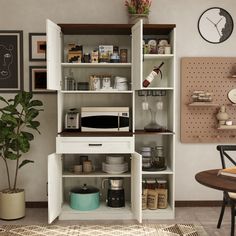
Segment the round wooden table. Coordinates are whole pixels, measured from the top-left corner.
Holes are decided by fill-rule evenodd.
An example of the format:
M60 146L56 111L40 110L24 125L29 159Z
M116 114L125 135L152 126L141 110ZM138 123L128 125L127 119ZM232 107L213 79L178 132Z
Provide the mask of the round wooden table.
M230 192L236 192L236 177L231 177L222 175L218 175L219 169L210 169L212 170L207 170L200 172L195 175L195 179L201 184L211 188L216 189L223 191Z

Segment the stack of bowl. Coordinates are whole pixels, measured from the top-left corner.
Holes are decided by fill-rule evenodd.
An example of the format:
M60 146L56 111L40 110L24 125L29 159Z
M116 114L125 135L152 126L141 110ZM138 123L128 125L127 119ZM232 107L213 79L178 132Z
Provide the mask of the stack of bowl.
M120 174L125 172L128 171L128 163L126 162L124 162L124 156L106 156L106 162L103 162L102 165L102 170L107 173L114 174Z

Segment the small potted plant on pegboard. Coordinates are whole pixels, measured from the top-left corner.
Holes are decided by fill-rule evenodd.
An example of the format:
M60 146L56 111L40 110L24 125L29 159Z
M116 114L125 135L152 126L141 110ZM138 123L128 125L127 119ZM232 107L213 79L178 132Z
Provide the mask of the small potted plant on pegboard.
M129 22L130 24L134 24L137 22L141 19L143 19L143 22L147 24L149 21L148 17L149 15L151 4L151 0L126 0L125 3L125 5L127 8L129 16Z

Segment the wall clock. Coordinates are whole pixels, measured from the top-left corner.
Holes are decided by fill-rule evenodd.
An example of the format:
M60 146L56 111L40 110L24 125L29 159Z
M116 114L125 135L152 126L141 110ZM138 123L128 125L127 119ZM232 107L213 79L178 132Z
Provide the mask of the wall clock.
M219 7L212 7L214 8L210 8L203 12L199 18L198 23L198 29L200 34L202 38L208 42L213 43L221 43L228 39L232 33L233 31L234 23L233 25L233 20L230 14L225 10Z

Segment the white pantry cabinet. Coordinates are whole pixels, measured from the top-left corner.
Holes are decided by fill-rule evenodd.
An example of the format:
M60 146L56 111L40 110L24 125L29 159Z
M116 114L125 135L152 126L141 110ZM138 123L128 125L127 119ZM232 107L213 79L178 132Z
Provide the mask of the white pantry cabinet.
M47 19L47 88L57 91L58 134L56 138L56 152L48 156L48 223L52 222L57 218L66 220L83 220L136 219L139 223L144 219L169 219L174 218L174 167L175 139L174 135L175 129L174 121L175 73L175 36L175 25L157 25L153 24L145 25L141 21L134 25L124 24L56 24ZM128 132L80 132L70 132L65 129L64 121L66 112L71 108L79 109L86 106L97 107L129 107L130 113L130 127ZM119 177L125 178L125 187L126 205L122 208L110 208L105 205L105 194L101 192L101 203L99 209L84 212L71 209L69 205L69 192L72 187L79 186L86 182L101 188L100 184L104 177ZM128 61L124 63L67 63L68 45L72 42L83 46L84 53L90 52L99 45L115 45L128 50ZM65 90L65 79L72 71L77 82L88 82L89 75L96 74L108 74L127 78L129 87L126 91L109 90L105 91L79 90ZM168 180L168 205L167 209L147 210L142 210L142 178L155 178L160 177ZM141 111L143 99L139 91L159 91L164 94L162 115L158 114L156 119L167 128L162 132L146 132L144 127L149 118L146 112ZM142 171L142 156L139 154L141 147L147 145L162 145L165 149L167 170L147 172ZM129 172L118 175L110 174L101 171L102 160L109 154L124 155L129 164ZM167 38L171 46L172 54L143 54L143 41L151 38L160 39ZM90 160L98 164L98 168L90 174L74 174L68 163L73 163L75 156L82 155L88 155ZM164 61L162 80L157 79L146 88L141 85L143 81L153 68ZM148 96L150 106L155 106L155 97Z

